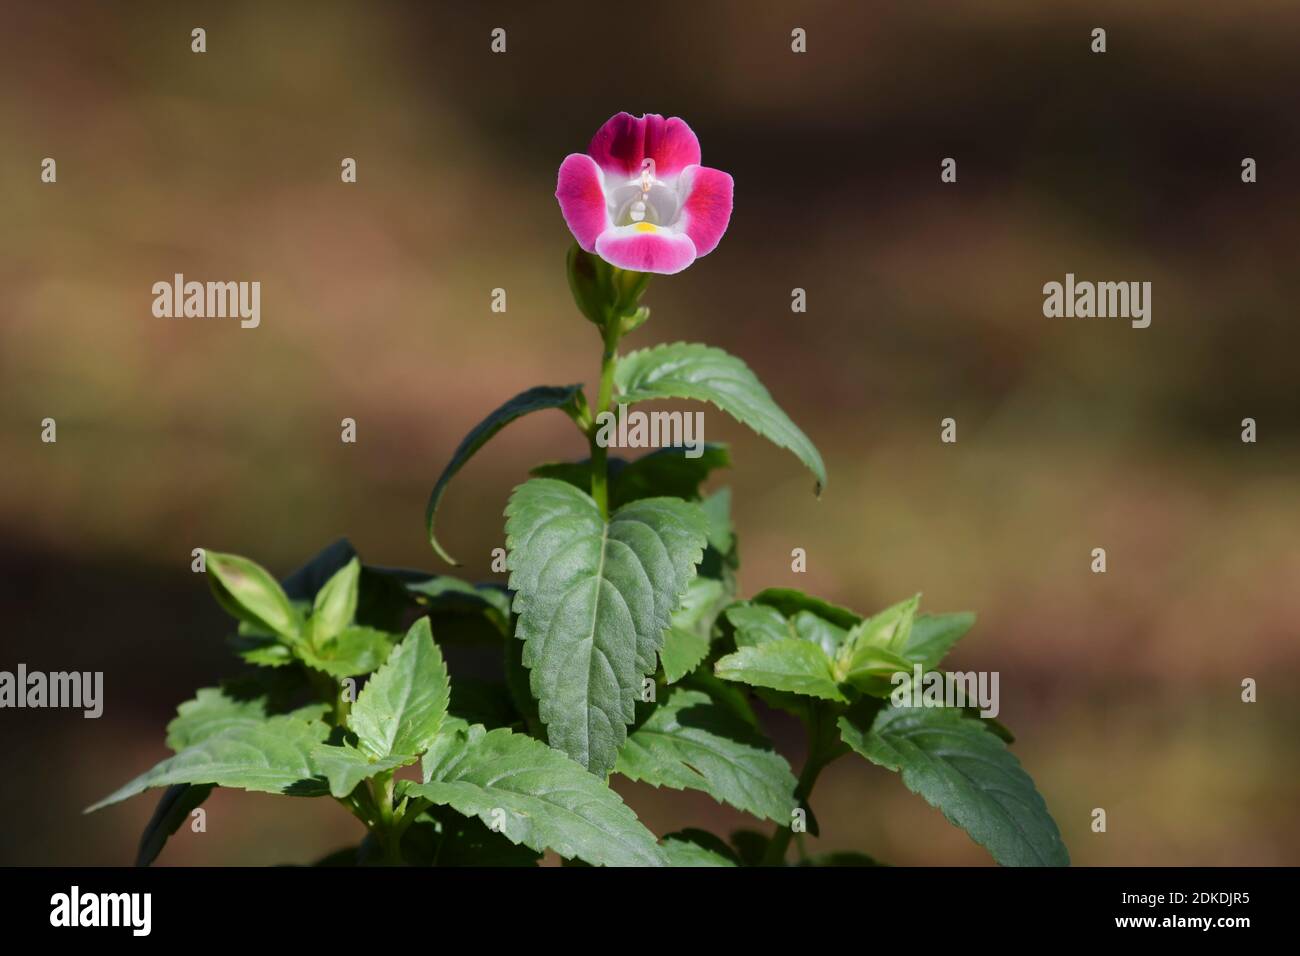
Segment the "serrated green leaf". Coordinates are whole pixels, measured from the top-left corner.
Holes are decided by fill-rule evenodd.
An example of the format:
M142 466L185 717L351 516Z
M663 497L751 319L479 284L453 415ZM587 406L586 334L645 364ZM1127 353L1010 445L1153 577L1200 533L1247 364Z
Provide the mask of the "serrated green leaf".
M160 799L154 813L142 834L135 863L136 867L147 867L155 861L168 840L189 817L191 813L205 801L213 789L210 785L177 784L167 788Z
M357 735L360 748L369 756L380 758L396 755L423 753L436 735L446 715L449 698L449 679L441 653L433 639L427 617L414 623L401 644L394 648L387 661L366 683L348 715L348 726Z
M166 746L178 752L222 731L235 726L254 726L264 723L267 718L266 703L263 697L241 699L230 696L222 688L203 688L197 691L194 699L181 703L177 709L177 715L167 726Z
M576 857L596 865L662 865L664 859L654 837L607 784L558 751L533 738L504 729L490 731L457 723L447 728L422 760L424 783L401 782L401 794L420 797L478 819L516 843L540 852L550 848L566 859Z
M205 551L206 571L213 594L220 605L234 617L268 633L279 635L287 640L296 641L300 639L302 626L302 615L296 610L279 584L269 572L251 560L235 555L210 551Z
M636 351L619 358L615 371L615 384L620 394L619 401L628 404L646 400L683 398L710 402L776 444L793 452L815 474L818 494L826 483L826 472L821 456L810 440L776 404L751 370L739 359L717 348L678 342Z
M206 784L263 792L313 796L322 795L328 791L310 759L311 751L328 735L328 727L318 720L308 721L296 715L280 715L257 724L237 724L205 738L162 762L87 809L88 813L136 795L146 789L183 783Z
M352 623L357 607L361 564L354 556L349 562L331 576L315 596L310 621L311 640L314 646L320 646L339 635L341 631Z
M277 668L294 663L296 659L291 648L275 638L255 636L236 636L231 642L236 654L247 663L260 667Z
M999 864L1011 866L1068 866L1068 854L1057 827L1028 774L999 738L956 708L908 708L883 705L871 716L841 717L838 723L844 743L871 762L901 774L905 785L943 813L949 821L966 831L978 845L986 847Z
M910 634L902 650L902 656L911 661L921 663L925 671L935 668L955 643L971 629L975 622L975 614L968 612L933 615L918 615L914 620Z
M235 727L260 726L277 709L269 706L266 692L223 686L219 688L203 688L196 692L196 697L178 705L176 717L168 724L166 741L169 748L178 752L199 743L216 734ZM309 722L320 720L329 708L324 703L311 703L293 710L288 715Z
M351 626L345 628L335 636L316 647L304 645L297 649L304 663L335 678L353 677L368 674L380 667L388 657L396 641L396 635L368 627Z
M679 608L673 615L660 652L660 657L666 681L670 684L675 683L700 664L709 651L712 628L720 609L729 598L722 581L697 576L690 584Z
M311 752L311 759L318 772L327 779L331 796L338 798L347 797L362 781L381 773L414 763L419 757L414 754L395 754L383 757L374 757L345 742L340 745L319 744Z
M515 489L506 512L508 560L518 622L515 636L525 641L523 659L550 743L601 777L611 770L634 714L642 677L654 673L665 630L695 572L705 541L705 520L697 504L669 498L642 499L621 507L606 522L594 500L582 490L554 479L533 479Z
M720 838L706 831L693 828L689 828L668 834L663 838L662 849L670 867L740 867L740 861L735 852Z
M748 602L738 602L725 609L724 615L734 630L734 640L737 648L749 647L774 641L788 640L797 636L785 616L773 608Z
M831 661L819 647L800 638L787 638L739 648L735 653L721 657L714 666L717 677L751 685L841 702L847 701L833 676Z
M677 689L651 713L648 719L630 735L620 750L615 771L631 779L659 787L700 790L723 802L762 818L787 823L796 804L793 793L796 782L787 762L773 750L770 743L700 691Z
M708 636L688 629L672 625L665 631L663 647L659 653L667 684L674 684L700 664L708 654L710 643Z
M434 530L437 511L443 494L449 482L465 463L502 428L524 415L541 410L571 407L583 387L578 384L563 387L540 386L529 389L517 395L496 409L470 431L454 451L452 457L435 484L426 507L426 531L430 544L438 555L450 564L457 564L437 541Z
M798 637L816 645L829 657L833 659L838 653L849 632L816 615L809 611L801 610L795 614L790 623Z

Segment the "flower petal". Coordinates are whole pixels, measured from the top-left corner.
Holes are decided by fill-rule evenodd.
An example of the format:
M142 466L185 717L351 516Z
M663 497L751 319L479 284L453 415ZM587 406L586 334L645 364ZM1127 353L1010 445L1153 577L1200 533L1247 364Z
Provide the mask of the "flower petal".
M696 258L695 245L688 235L646 223L637 223L631 225L611 228L600 235L596 242L596 253L607 262L619 268L635 271L663 274L674 274L687 268Z
M687 166L701 162L701 152L697 137L684 121L676 117L665 120L659 113L636 117L621 111L605 123L592 139L588 152L604 171L626 178L638 176L644 157L654 159L656 176L660 178L674 176Z
M581 247L588 252L594 252L597 238L611 226L607 202L603 186L603 174L591 157L584 154L576 153L568 155L559 168L556 194L564 219Z
M697 256L704 256L716 248L728 226L733 206L733 179L731 175L713 168L694 165L684 168L678 182L678 193L681 203L681 212L676 228L690 236L694 244Z

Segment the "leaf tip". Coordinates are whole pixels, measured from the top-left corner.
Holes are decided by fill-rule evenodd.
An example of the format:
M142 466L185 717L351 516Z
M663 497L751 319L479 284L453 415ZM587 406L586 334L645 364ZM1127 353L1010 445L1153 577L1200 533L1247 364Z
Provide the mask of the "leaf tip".
M430 530L429 537L429 542L432 548L441 559L452 567L461 567L460 563L455 559L444 549Z

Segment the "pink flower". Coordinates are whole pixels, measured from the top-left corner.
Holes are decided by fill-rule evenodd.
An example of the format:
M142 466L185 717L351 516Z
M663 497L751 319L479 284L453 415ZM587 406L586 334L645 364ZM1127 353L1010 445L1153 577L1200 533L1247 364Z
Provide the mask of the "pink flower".
M618 268L669 275L686 269L695 259L714 250L726 230L732 210L733 180L728 173L700 165L701 151L697 137L683 120L650 113L638 118L622 111L607 121L593 137L587 153L569 154L559 168L556 196L567 224L580 246Z

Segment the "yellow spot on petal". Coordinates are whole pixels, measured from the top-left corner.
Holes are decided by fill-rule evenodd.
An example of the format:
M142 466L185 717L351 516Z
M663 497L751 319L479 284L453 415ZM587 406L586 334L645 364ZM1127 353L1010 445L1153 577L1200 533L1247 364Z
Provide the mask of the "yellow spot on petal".
M654 224L647 222L640 222L635 225L635 230L644 233L652 233L658 229Z

